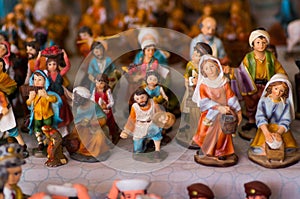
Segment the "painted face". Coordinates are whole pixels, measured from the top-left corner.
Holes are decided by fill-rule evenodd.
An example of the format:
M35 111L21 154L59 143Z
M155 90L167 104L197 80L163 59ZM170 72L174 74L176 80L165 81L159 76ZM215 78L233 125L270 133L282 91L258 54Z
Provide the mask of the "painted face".
M155 51L155 47L151 46L146 48L145 49L145 56L149 58L153 57Z
M34 48L30 46L26 46L26 52L27 54L29 59L31 59L35 57L36 57L37 53L36 49L34 49Z
M103 89L105 87L106 83L103 81L96 81L96 87L99 89Z
M203 72L207 77L208 79L213 80L217 78L219 74L218 70L218 66L217 63L216 63L212 61L208 61L201 67L203 68Z
M49 72L53 72L56 71L57 67L57 62L53 60L52 60L48 62L47 63L47 68Z
M148 96L145 94L141 94L143 95L134 95L134 98L135 102L139 104L139 106L143 107L147 105L148 101Z
M7 54L7 49L5 45L4 44L0 44L0 57L2 57Z
M267 48L268 44L267 40L264 38L260 39L262 38L256 38L253 43L253 49L260 52L266 51L264 50Z
M215 34L216 30L216 25L217 25L215 21L215 20L209 18L203 21L203 25L201 29L202 32L206 39L210 40Z
M153 86L157 85L158 81L158 79L155 75L151 75L147 77L147 84Z
M44 87L45 83L45 78L42 76L34 75L34 86L40 87Z
M89 38L91 36L86 32L81 32L83 33L79 33L79 35L80 39L84 40Z
M249 196L248 199L267 199L267 197L263 195L258 195L254 196Z
M94 50L93 48L93 53L97 58L98 59L102 59L103 57L103 50L100 48L95 48Z
M284 93L285 89L283 85L281 83L280 85L276 85L272 87L272 91L271 96L273 100L280 100L280 99Z
M200 60L201 56L201 54L195 50L194 50L192 55L192 59L195 64L198 64Z
M8 175L8 179L6 183L6 185L8 185L10 187L17 184L19 181L22 173L22 169L21 166L19 166L15 167L7 168Z

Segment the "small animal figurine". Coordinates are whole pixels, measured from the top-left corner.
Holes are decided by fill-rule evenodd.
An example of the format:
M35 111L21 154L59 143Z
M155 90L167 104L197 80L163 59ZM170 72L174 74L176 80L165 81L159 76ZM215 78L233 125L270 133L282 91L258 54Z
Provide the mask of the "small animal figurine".
M50 126L46 125L41 128L43 130L42 131L48 140L47 155L48 160L45 163L46 166L51 167L57 167L62 165L67 164L68 160L64 154L63 153L62 140L62 136L59 131L58 131Z

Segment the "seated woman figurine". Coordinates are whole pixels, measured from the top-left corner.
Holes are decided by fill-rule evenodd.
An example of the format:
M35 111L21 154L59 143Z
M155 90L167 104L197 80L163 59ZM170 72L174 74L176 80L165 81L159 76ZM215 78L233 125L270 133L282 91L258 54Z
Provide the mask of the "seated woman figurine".
M107 143L106 132L108 135L108 130L106 124L106 116L102 109L97 104L90 100L91 95L89 90L87 88L80 86L73 89L74 97L73 105L74 119L75 127L71 133L65 137L65 141L64 145L66 146L71 158L83 162L97 162L104 161L110 156L109 146Z
M292 88L287 76L282 74L275 74L267 84L259 101L256 116L256 124L258 128L256 135L251 144L251 147L248 154L251 160L266 167L276 168L277 167L283 167L299 161L300 157L296 150L298 146L290 130L290 125L295 116L294 115L294 109L292 92ZM292 160L291 160L290 156L294 156ZM269 161L271 160L280 160L278 161ZM273 156L274 152L277 155Z
M212 166L231 166L237 163L237 157L235 153L231 134L226 134L222 127L221 117L226 114L233 112L237 117L237 123L241 123L242 117L241 108L237 98L231 88L227 78L224 75L221 64L218 59L210 55L203 55L200 60L199 67L199 72L197 84L192 100L200 107L201 114L198 125L198 128L193 138L193 141L202 148L195 157L195 161L200 164Z

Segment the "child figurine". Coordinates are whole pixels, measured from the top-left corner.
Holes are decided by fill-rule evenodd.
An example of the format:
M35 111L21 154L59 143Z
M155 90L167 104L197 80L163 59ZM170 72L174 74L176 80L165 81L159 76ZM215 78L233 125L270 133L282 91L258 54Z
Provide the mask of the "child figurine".
M4 195L3 190L4 190L4 186L8 179L8 173L6 167L3 165L1 165L0 168L0 198L3 199L4 199Z
M40 57L42 56L46 57L47 77L50 83L49 90L54 92L58 94L60 97L63 103L60 110L60 118L62 119L62 123L61 121L58 126L59 130L63 137L68 134L68 130L67 127L73 120L73 116L67 100L67 97L65 95L65 90L63 84L64 84L64 80L66 80L66 74L70 69L71 64L65 51L60 49L56 46L52 46L43 50L39 55L37 59L35 69L39 69L40 63ZM60 68L61 64L60 63L60 59L59 59L62 54L65 64L65 66Z
M22 149L21 149L19 144L15 143L11 143L9 144L1 145L0 148L0 164L1 166L5 166L8 173L8 178L6 182L3 190L4 198L21 198L25 197L22 192L21 188L17 185L20 180L22 173L22 165L25 164L25 161L22 157Z
M73 89L74 96L73 105L74 119L75 127L71 133L65 139L65 146L66 146L71 158L83 162L97 162L104 161L108 158L110 154L109 147L106 136L108 136L108 132L106 124L106 116L102 109L101 109L99 105L90 100L91 96L90 92L87 88L80 86Z
M146 87L144 88L145 90L154 101L156 103L161 104L163 101L164 99L167 103L168 101L168 97L165 92L162 86L159 85L159 80L160 76L159 75L156 71L151 70L146 73Z
M201 151L195 156L195 161L200 164L212 166L231 166L237 163L237 156L235 155L233 143L231 134L225 134L222 124L221 119L225 114L233 113L233 115L237 115L237 123L241 123L242 117L241 108L237 98L234 94L227 79L224 75L221 64L218 59L210 55L203 55L200 60L199 67L199 75L196 88L192 100L200 107L201 115L198 124L198 128L196 133L193 138L194 142L201 147Z
M258 104L256 115L256 124L258 128L256 135L251 144L251 147L248 154L251 160L266 167L272 168L288 166L299 161L300 155L297 151L298 146L294 138L290 129L291 122L295 118L292 92L292 88L287 76L282 74L275 74L266 85ZM272 157L272 153L277 152L276 157ZM270 161L272 160L279 160L277 161Z
M187 62L186 69L184 76L185 80L185 86L186 90L181 103L183 118L186 123L186 125L180 128L178 136L176 137L179 144L181 144L190 148L194 148L199 149L197 145L190 143L197 129L190 129L191 126L195 126L199 119L200 113L199 109L196 104L192 101L192 98L198 77L198 67L201 56L205 54L212 54L212 50L210 46L203 42L199 42L195 45L191 61Z
M24 141L21 134L18 131L18 130L15 118L12 107L10 104L6 95L10 95L11 94L15 91L17 87L17 83L8 76L5 72L5 64L4 60L0 57L0 132L3 132L8 131L10 137L14 137L23 149L23 158L25 158L29 156L29 152L27 150L27 146Z
M264 29L260 28L252 31L249 37L249 44L253 49L253 51L249 52L244 58L242 62L239 67L235 71L235 75L238 85L240 94L241 94L245 103L246 110L246 114L248 118L248 122L243 126L240 133L241 137L248 139L252 139L255 135L256 128L255 119L255 114L257 109L257 105L266 84L270 79L273 75L277 73L286 74L285 70L272 53L266 50L270 41L270 37L268 33Z
M114 104L114 101L111 89L110 90L108 76L104 74L100 74L98 75L97 75L95 80L96 82L96 86L93 92L92 96L92 100L96 102L102 109L105 113L107 117L107 124L109 129L109 133L111 137L113 144L117 144L117 143L119 139L119 129L115 120L112 112L112 108Z
M30 135L34 132L38 142L38 147L34 154L38 157L43 156L44 140L41 128L45 125L49 125L57 128L58 124L62 121L59 115L59 109L62 104L62 102L58 94L54 92L48 90L50 85L50 83L46 75L43 71L38 70L33 73L28 84L38 90L37 91L33 90L29 92L29 97L26 102L27 105L30 111L30 122L28 128L30 131Z

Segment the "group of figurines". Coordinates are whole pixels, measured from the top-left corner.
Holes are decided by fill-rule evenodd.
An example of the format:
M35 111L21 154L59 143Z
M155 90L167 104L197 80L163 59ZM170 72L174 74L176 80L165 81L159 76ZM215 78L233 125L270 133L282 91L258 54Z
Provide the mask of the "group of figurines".
M182 112L186 122L184 126L182 125L178 133L177 142L191 149L199 149L194 157L195 161L200 164L208 166L230 166L234 165L238 162L238 158L235 154L233 143L233 139L238 131L241 137L251 141L248 153L249 159L258 164L268 168L280 168L289 166L298 162L300 158L297 143L291 131L291 123L295 118L295 113L293 99L293 89L286 72L283 67L272 52L267 49L270 43L270 37L267 31L261 27L252 31L249 37L249 41L252 51L246 54L239 67L231 68L227 65L222 63L223 59L210 55L213 54L215 49L205 43L205 38L203 33L193 39L191 43L191 59L186 66L185 79L186 91L182 103ZM240 127L243 117L247 117L247 123ZM244 102L244 110L241 108L240 102Z

